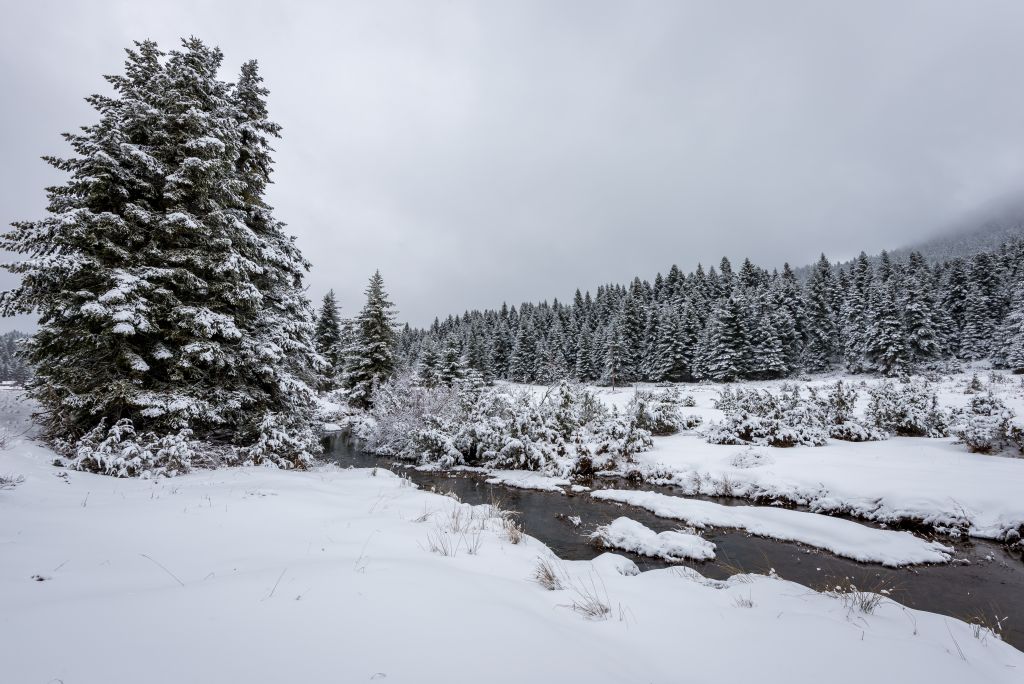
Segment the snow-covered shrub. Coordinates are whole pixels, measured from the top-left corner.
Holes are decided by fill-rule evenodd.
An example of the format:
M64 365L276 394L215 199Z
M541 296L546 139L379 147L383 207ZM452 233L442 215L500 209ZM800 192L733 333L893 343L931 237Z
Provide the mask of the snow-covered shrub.
M974 373L971 379L968 383L963 394L976 394L984 390L983 384L978 375Z
M696 401L692 395L687 395L682 398L680 402L680 406L689 408L696 407Z
M686 431L692 431L698 429L704 422L703 417L693 414L685 414L681 416L680 429Z
M600 422L594 429L594 437L596 441L596 456L604 455L630 462L635 454L648 450L653 446L650 432L638 426L635 420L613 413Z
M949 417L946 411L939 406L936 394L928 382L921 380L913 380L905 382L897 383L885 381L869 391L870 399L866 414L876 428L900 436L925 437L944 437L948 435L949 425Z
M418 383L412 374L400 374L379 386L374 396L374 405L369 414L369 420L356 425L354 430L355 436L365 441L368 449L379 455L414 459L418 458L414 440L418 431L427 428L427 417L443 422L445 418L454 419L459 407L456 389L446 386L426 387Z
M216 461L218 455L213 447L192 439L190 431L182 430L176 434L158 436L151 433L137 434L131 420L123 419L108 427L104 420L76 442L59 442L54 445L61 457L58 461L61 466L84 471L123 477L147 477L172 476L189 472L195 466L208 467Z
M249 444L243 447L237 447L230 452L227 459L228 464L248 466L256 465L271 466L287 469L297 468L302 469L309 467L314 459L314 454L319 453L321 448L318 440L312 429L308 426L290 420L280 414L265 413L258 425L255 439Z
M612 413L585 387L564 382L550 389L539 399L529 393L504 386L486 387L477 384L427 387L407 377L399 377L381 386L376 395L376 401L362 435L370 449L378 454L403 457L444 467L464 464L500 468L584 473L613 466L616 458L628 459L636 452L650 447L650 433L636 424L636 420Z
M969 408L960 415L953 429L954 434L973 453L991 453L1001 451L1015 442L1012 420L1015 413L990 392L972 397Z
M754 444L777 447L808 446L824 446L828 441L824 414L816 401L802 397L798 387L784 385L784 390L778 397L767 391L739 388L733 390L726 388L715 405L727 413L723 422L711 424L704 434L708 443L741 445Z
M682 402L682 397L677 389L672 389L667 391L658 393L638 390L632 398L626 408L626 414L634 422L637 427L648 431L651 435L660 436L675 434L684 426L680 409Z
M24 477L20 475L10 474L0 474L0 491L9 489L13 489L20 484L24 482Z
M839 380L822 392L811 388L811 396L818 402L824 417L828 436L835 439L853 442L875 441L888 438L886 433L862 422L855 417L854 410L858 395L854 387Z

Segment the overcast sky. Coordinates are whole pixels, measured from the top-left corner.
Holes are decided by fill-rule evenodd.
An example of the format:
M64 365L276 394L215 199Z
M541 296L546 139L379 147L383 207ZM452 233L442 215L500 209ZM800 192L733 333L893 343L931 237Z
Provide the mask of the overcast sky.
M242 61L257 57L270 90L271 115L284 127L270 199L312 263L309 294L317 301L330 286L338 292L345 316L358 309L367 278L378 267L404 319L422 326L438 315L529 300L571 297L574 289L663 272L674 262L685 268L748 255L765 266L809 263L821 250L836 259L922 240L1024 187L1024 1L759 2L387 2L97 2L0 0L0 223L42 216L45 186L61 178L38 157L68 152L58 133L96 120L82 97L105 87L100 74L118 72L130 41L151 37L170 50L182 35L195 35L225 50L227 79L233 79Z

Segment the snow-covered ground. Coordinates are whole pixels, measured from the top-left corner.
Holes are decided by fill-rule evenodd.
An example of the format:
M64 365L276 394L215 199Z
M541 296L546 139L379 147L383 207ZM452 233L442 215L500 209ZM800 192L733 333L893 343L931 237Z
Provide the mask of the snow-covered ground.
M62 681L66 683L285 681L494 682L553 681L622 682L737 681L787 682L1018 682L1024 669L1024 654L959 620L905 608L887 599L868 613L854 595L827 596L781 579L741 575L718 583L681 567L640 573L630 560L609 553L591 562L562 562L535 539L516 535L498 512L487 506L472 507L416 488L386 470L324 468L308 473L246 467L204 472L167 480L122 480L53 468L50 452L19 437L0 453L0 473L20 473L25 481L0 495L0 680L13 683ZM540 558L554 580L550 592L535 580Z
M682 434L654 438L654 449L636 455L636 467L650 483L679 485L684 493L778 499L809 506L814 511L845 514L885 523L909 520L956 533L963 528L970 536L999 539L1009 530L1024 527L1024 497L1020 496L1024 475L1024 458L971 453L953 437L938 439L895 437L885 441L854 443L832 440L824 447L771 448L709 444L699 434ZM1017 414L1016 422L1024 424L1024 380L1019 376L995 374L983 368L977 370L986 391L991 390ZM679 385L683 394L692 396L697 406L682 409L682 413L701 416L706 424L724 417L713 405L724 385L704 383ZM973 374L969 372L943 378L934 384L941 406L951 409L966 407L971 396L964 392ZM822 387L841 379L859 391L858 412L863 416L868 388L881 382L879 378L834 375L796 383L805 388L810 385ZM617 388L596 387L591 389L607 404L622 410L636 392L636 387ZM777 392L785 381L738 384Z

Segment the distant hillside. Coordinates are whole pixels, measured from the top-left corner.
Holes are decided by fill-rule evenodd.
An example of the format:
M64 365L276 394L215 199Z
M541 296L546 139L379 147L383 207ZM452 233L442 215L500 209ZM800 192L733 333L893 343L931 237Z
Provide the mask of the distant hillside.
M972 230L956 232L935 238L920 244L891 251L890 255L898 260L914 251L918 251L930 262L941 262L960 257L969 257L980 252L994 250L1004 243L1024 238L1024 215L1012 218L992 220Z
M903 261L912 251L920 252L929 262L938 263L953 259L970 257L980 252L997 250L1002 244L1024 239L1024 200L986 213L983 218L976 217L962 222L960 226L949 230L944 234L917 244L888 250L890 257L895 261ZM810 273L813 263L793 269L797 276L802 279ZM873 264L879 261L879 253L869 256ZM839 262L839 266L848 266L853 260Z

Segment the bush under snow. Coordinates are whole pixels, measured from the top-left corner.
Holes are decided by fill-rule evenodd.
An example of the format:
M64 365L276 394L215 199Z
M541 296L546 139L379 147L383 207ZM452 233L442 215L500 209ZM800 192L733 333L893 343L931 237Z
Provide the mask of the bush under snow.
M884 439L885 434L859 422L853 413L857 392L840 381L823 392L812 388L805 397L798 386L785 384L778 396L766 390L739 388L724 388L715 406L727 414L722 422L713 424L705 431L706 441L716 444L752 444L776 447L811 446L825 446L829 437L849 441L866 441Z
M618 460L630 460L633 454L651 448L651 432L640 423L653 420L661 430L672 419L671 410L657 397L638 402L623 414L606 407L586 388L562 382L537 398L528 392L503 386L486 387L473 383L457 383L452 386L425 387L407 374L381 385L368 419L355 431L371 451L381 455L394 456L445 467L464 465L539 471L570 470L581 475L613 467Z
M973 396L967 410L960 414L952 432L970 451L978 453L991 453L1003 451L1013 444L1024 452L1024 443L1021 439L1021 429L1013 424L1014 412L1003 403L1004 402L990 392Z
M912 380L904 383L885 382L868 391L870 399L866 414L876 428L899 436L922 437L946 437L949 431L949 417L947 412L939 406L936 393L926 380Z

